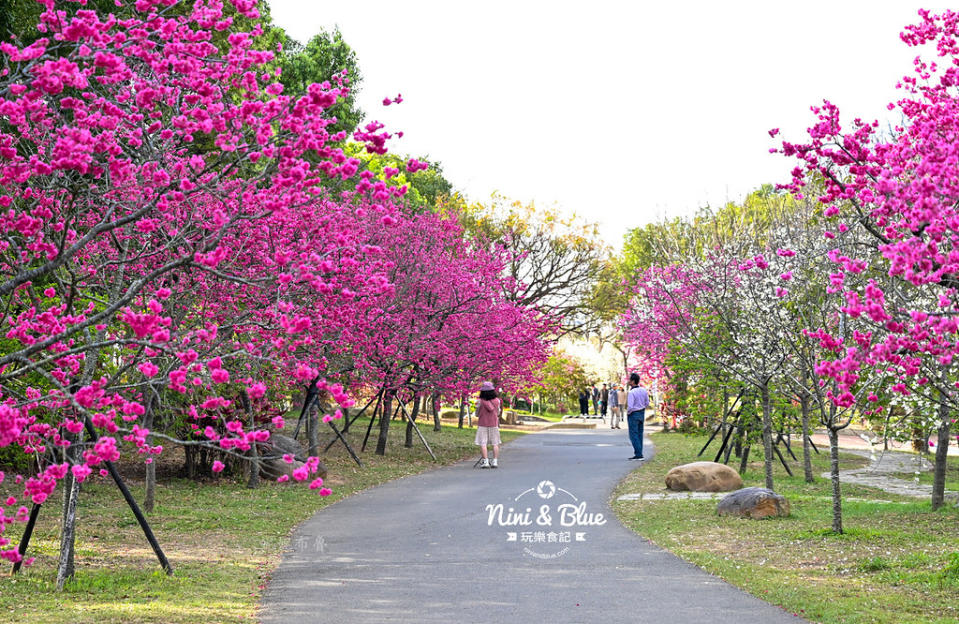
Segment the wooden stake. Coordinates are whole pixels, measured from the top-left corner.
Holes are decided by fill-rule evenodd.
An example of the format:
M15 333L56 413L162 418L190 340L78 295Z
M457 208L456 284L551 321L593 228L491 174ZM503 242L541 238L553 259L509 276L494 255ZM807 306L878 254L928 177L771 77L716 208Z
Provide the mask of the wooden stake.
M18 549L21 559L14 564L11 575L14 575L18 573L22 565L24 556L30 541L37 519L42 504L34 503L31 509L31 512L21 540Z
M401 401L400 406L402 407L403 411L407 418L407 422L412 425L415 432L416 432L434 461L438 461L435 455L431 449L429 445L416 424L409 415L406 411L406 408Z
M150 526L132 495L111 461L105 461L106 467L134 515L164 570L169 575L173 575L173 569L154 535ZM92 443L96 443L99 437L88 416L84 416L84 424Z

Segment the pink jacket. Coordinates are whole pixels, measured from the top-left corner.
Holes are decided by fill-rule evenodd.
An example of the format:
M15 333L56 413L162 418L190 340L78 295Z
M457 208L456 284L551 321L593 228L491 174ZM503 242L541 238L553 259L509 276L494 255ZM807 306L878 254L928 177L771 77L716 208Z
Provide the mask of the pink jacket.
M491 400L479 399L477 408L478 422L478 426L491 427L498 427L498 418L501 402L500 398L496 398Z

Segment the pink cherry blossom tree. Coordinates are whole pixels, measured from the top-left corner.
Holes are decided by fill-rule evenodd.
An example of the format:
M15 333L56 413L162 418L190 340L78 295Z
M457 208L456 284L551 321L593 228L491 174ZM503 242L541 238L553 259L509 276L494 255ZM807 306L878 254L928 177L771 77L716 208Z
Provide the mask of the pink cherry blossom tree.
M826 190L818 196L826 216L835 220L829 234L857 227L871 236L872 245L844 251L837 260L837 282L843 284L846 276L878 257L883 263L887 278L875 279L859 287L844 288L848 316L867 319L886 331L845 347L843 365L833 370L842 395L863 368L893 369L897 375L889 390L905 396L918 391L939 406L936 465L932 501L934 508L942 504L947 446L957 404L956 385L959 372L954 367L959 326L957 319L957 195L956 124L959 101L956 92L959 62L957 13L948 10L939 16L920 10L918 23L907 27L900 37L908 46L932 45L937 61L916 58L913 73L899 81L902 97L889 107L902 115L902 122L886 135L880 134L878 123L856 119L844 130L837 107L829 102L813 109L816 119L806 143L783 142L780 152L801 162L794 172L791 188L798 193L811 178L824 179Z
M69 10L45 0L37 40L27 47L0 43L0 207L0 289L6 345L0 360L0 446L16 445L37 459L37 474L22 479L24 500L41 506L63 478L72 480L69 508L75 508L76 487L95 470L108 473L126 441L148 459L163 449L145 423L171 392L191 415L220 418L224 432L176 442L205 445L239 458L269 438L269 431L222 418L238 390L256 400L266 389L254 370L257 362L281 363L303 378L322 369L288 357L316 336L307 331L318 325L331 325L328 343L341 336L317 296L302 299L303 290L340 302L356 298L346 274L381 290L381 272L348 230L363 201L386 216L390 200L402 191L355 177L359 164L336 146L345 136L331 132L329 110L346 90L341 84L312 84L303 93L285 95L272 68L273 54L253 48L256 33L239 31L218 1L199 2L184 10L173 0L137 0L130 17L121 20L79 7ZM27 510L15 496L0 505L0 529L25 517ZM382 150L388 135L374 122L355 135L372 150ZM350 196L328 197L320 182L333 177L351 182ZM254 21L258 15L253 0L233 1L236 13ZM18 562L22 555L0 534L0 556ZM313 248L303 232L325 236L323 248ZM226 33L229 45L225 52L211 42ZM171 569L154 540L154 548L167 569ZM351 312L337 307L341 322ZM348 401L341 388L333 396Z
M385 415L398 391L414 397L428 390L454 397L473 388L482 379L498 379L515 388L528 381L535 366L547 357L543 336L550 326L540 314L509 299L513 282L504 276L505 256L464 243L463 231L454 218L426 213L401 216L393 227L377 231L373 239L389 263L388 280L391 285L389 295L368 311L371 317L364 323L373 330L368 339L374 346L356 363L384 392L386 399ZM390 418L381 417L376 453L385 453Z

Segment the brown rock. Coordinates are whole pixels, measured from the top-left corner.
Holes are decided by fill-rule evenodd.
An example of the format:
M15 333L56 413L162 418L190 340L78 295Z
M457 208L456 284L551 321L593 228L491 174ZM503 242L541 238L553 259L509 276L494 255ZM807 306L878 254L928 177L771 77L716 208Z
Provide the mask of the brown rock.
M695 462L678 466L669 471L665 479L667 488L676 491L682 491L717 492L734 490L742 487L742 479L736 471L728 466L714 462Z
M730 515L758 519L770 517L784 517L790 514L790 505L787 499L771 490L765 488L751 487L733 492L725 496L717 505L717 512L719 516Z

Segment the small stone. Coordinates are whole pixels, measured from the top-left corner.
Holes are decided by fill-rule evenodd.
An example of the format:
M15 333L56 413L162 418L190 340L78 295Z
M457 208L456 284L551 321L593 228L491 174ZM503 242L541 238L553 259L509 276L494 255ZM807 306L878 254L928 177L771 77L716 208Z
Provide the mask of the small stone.
M757 519L771 517L784 517L790 514L790 504L784 497L769 489L756 487L749 487L732 492L721 499L717 506L717 513L721 516L730 515Z
M726 465L714 462L694 462L673 468L666 474L666 488L675 491L717 492L734 490L742 487L742 480L739 474L733 469Z

